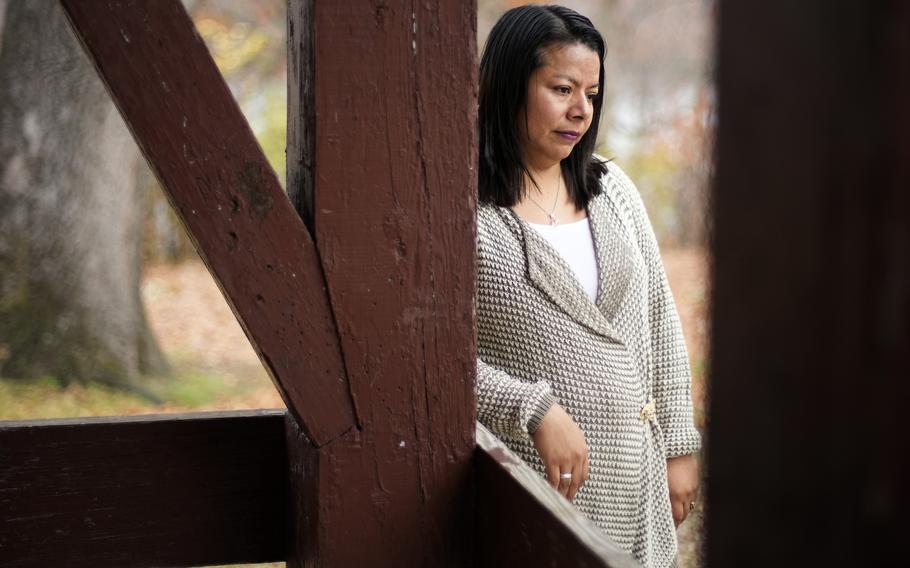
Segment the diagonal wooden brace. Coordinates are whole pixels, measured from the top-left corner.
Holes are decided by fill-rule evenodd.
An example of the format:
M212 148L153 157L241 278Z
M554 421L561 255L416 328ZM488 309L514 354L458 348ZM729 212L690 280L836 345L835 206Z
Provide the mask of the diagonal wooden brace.
M288 407L313 445L321 446L355 427L357 422L319 256L312 239L288 199L200 36L179 0L98 2L81 0L62 0L63 6L76 32L175 210L271 376Z

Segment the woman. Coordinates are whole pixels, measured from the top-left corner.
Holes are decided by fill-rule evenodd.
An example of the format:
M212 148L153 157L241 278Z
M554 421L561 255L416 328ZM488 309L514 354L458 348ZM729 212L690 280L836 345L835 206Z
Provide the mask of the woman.
M635 187L618 167L593 155L603 98L605 42L587 18L564 7L535 5L511 9L496 23L487 41L480 67L480 143L477 318L478 328L478 418L645 566L673 566L677 547L675 528L695 505L700 437L693 423L688 360L679 321L651 227Z

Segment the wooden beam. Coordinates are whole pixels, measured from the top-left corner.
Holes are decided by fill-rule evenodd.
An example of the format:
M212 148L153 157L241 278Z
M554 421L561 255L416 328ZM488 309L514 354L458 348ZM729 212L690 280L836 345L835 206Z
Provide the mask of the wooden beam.
M297 115L290 116L288 163L313 176L310 193L303 174L290 176L291 193L301 195L303 210L312 210L315 239L324 265L360 425L312 457L319 490L317 551L313 559L300 559L300 564L402 566L463 564L472 558L473 508L470 486L475 425L473 323L474 257L474 214L476 198L476 4L472 1L317 2L293 0L288 11L295 30L289 55L292 96L300 99ZM308 104L306 85L314 87Z
M62 0L66 13L168 197L287 404L309 439L321 446L354 427L356 423L335 324L326 293L321 264L312 240L285 194L210 55L179 0L100 2L81 0Z
M287 504L288 529L286 533L287 540L285 561L287 566L294 567L306 566L313 567L319 566L320 504L319 491L319 450L311 445L292 416L288 415L285 421L285 441L287 450L288 468L287 474L289 489ZM362 551L361 554L368 555L371 551Z
M286 160L288 197L313 235L314 233L313 219L315 140L315 88L313 75L315 71L314 48L314 0L295 0L288 3L288 16L287 124L287 145Z
M555 490L540 476L483 426L477 424L476 475L477 501L475 566L545 566L635 568L640 566L632 557L609 539L606 534Z
M62 564L73 567L124 567L189 566L284 560L287 463L283 436L285 411L279 410L12 422L0 422L0 564L5 567L44 567Z
M708 566L881 566L904 562L906 536L910 530L910 442L905 421L910 393L910 59L910 4L903 2L849 2L768 0L763 2L720 2L718 59L719 129L716 173L710 426L708 450Z

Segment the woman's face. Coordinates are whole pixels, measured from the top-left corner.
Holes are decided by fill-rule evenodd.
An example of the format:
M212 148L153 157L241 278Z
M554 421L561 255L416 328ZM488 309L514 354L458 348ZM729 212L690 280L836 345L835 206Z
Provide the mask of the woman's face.
M519 113L518 122L519 134L525 162L529 167L540 170L558 163L569 155L576 144L590 127L593 114L593 102L599 87L600 60L596 52L581 44L557 45L546 52L544 65L535 70L529 78L526 113Z

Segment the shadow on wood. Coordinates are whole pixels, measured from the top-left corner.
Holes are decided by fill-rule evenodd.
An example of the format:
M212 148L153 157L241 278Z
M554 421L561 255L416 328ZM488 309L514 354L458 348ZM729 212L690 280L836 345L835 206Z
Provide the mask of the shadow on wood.
M184 566L284 560L287 463L284 442L284 410L278 410L11 422L0 422L0 509L3 518L0 533L0 566L41 568L56 565L79 567L117 566L122 567Z

